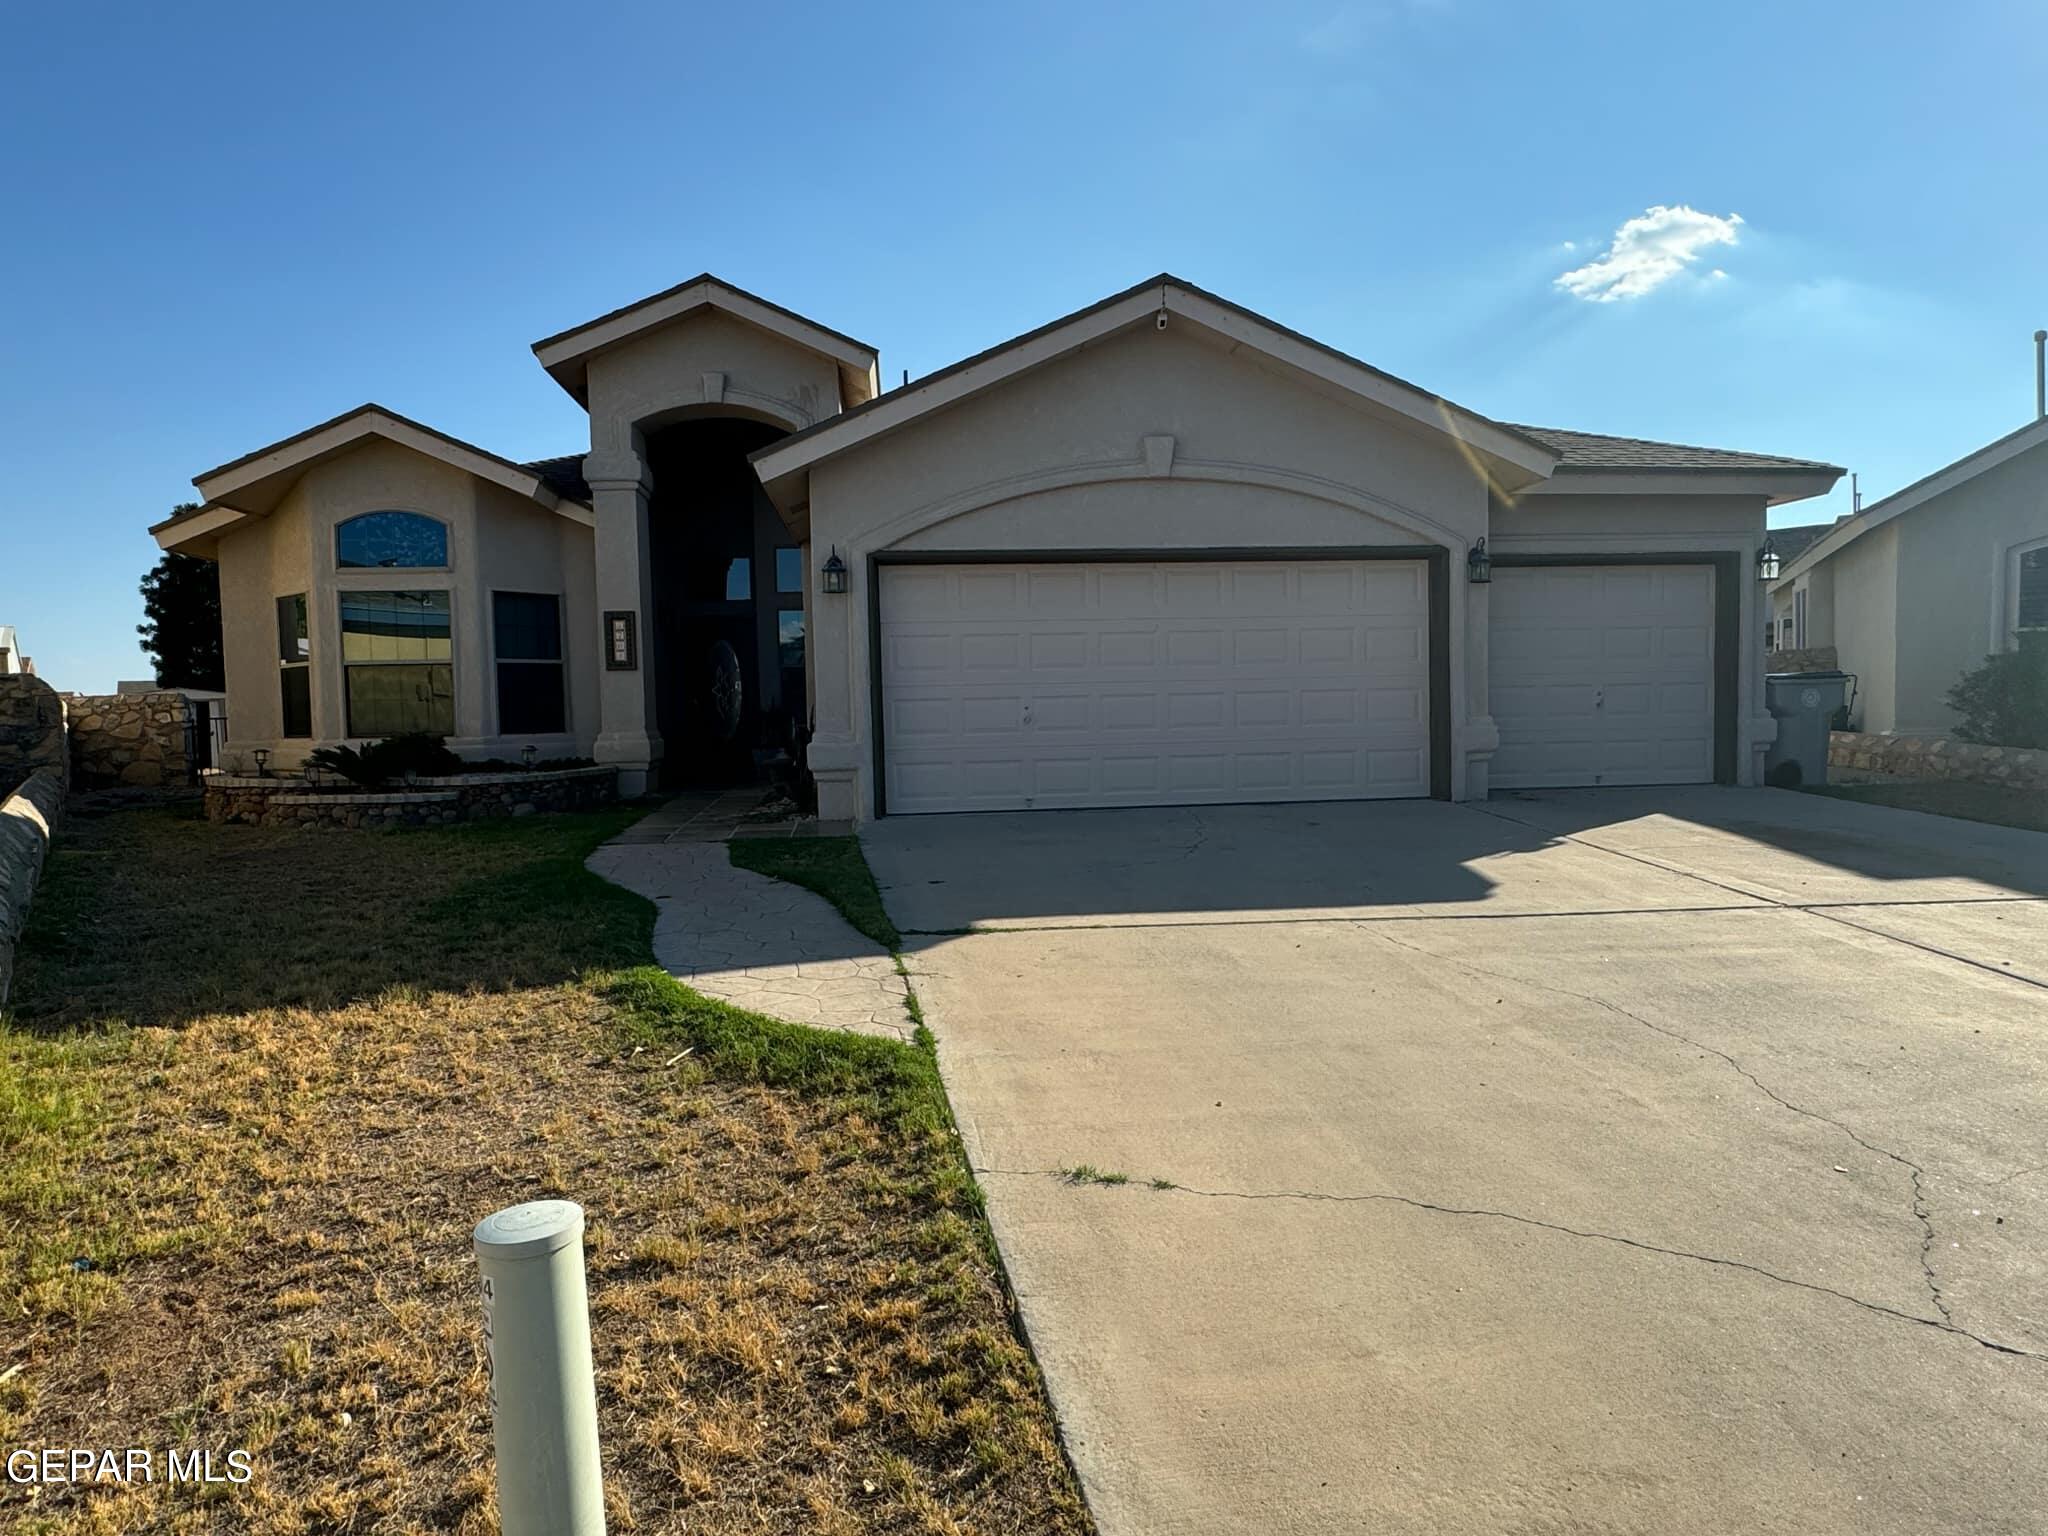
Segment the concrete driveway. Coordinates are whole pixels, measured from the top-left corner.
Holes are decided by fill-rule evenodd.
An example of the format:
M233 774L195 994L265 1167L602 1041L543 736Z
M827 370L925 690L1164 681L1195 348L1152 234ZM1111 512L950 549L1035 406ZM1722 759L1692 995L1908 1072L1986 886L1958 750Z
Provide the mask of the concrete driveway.
M863 835L911 967L1006 1259L1092 1505L1106 1532L2039 1532L2048 1524L2048 837L1775 791L1679 790L1516 795L1473 807L1424 802L884 819ZM1060 1172L1083 1164L1130 1179L1119 1185L1069 1183Z

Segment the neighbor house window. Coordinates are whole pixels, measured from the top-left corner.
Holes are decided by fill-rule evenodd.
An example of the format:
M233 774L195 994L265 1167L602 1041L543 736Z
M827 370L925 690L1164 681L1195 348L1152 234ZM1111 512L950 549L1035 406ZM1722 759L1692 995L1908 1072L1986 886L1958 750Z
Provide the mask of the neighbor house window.
M1808 645L1807 622L1807 589L1801 588L1794 592L1794 643L1796 648L1804 648Z
M354 737L382 737L411 732L447 735L453 732L452 648L449 595L446 591L343 591L338 593L348 734Z
M554 595L499 591L493 593L493 614L497 678L498 728L500 735L561 733L567 727L559 596Z
M385 510L362 514L342 521L336 528L337 564L344 568L442 568L448 565L448 537L446 525L436 519L412 512Z
M2017 557L2015 627L2018 631L2048 630L2048 547L2026 550Z
M776 592L781 595L801 594L803 589L802 551L797 547L780 547L775 552Z
M310 698L310 649L307 598L304 593L280 597L276 601L278 627L281 703L281 736L287 738L310 738L312 734Z

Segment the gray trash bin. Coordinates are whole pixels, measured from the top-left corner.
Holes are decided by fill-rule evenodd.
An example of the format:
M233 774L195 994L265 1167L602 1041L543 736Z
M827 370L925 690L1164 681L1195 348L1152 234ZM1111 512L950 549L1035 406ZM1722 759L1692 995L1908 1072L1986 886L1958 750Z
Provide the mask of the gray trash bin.
M1768 674L1765 679L1766 708L1778 724L1778 735L1766 755L1766 783L1783 787L1826 783L1832 718L1845 701L1852 677L1843 671L1816 671Z

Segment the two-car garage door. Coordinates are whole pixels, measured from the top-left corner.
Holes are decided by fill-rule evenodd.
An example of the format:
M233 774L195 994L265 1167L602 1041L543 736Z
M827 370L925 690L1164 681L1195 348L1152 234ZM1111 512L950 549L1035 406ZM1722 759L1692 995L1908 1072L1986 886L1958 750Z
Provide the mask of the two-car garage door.
M885 565L879 574L879 648L885 804L888 813L1420 796L1430 794L1429 565L1421 559Z

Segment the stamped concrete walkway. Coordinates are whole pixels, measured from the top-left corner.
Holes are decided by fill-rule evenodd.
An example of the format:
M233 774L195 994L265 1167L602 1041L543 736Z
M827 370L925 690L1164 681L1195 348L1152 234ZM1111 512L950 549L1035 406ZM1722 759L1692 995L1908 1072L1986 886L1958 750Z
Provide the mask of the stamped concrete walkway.
M888 952L849 926L828 901L803 888L731 865L725 840L739 824L728 803L713 813L671 803L589 857L590 870L656 903L655 960L698 993L790 1022L907 1039L913 1030L906 1008L906 983Z

